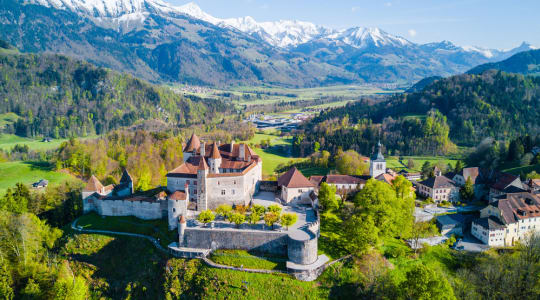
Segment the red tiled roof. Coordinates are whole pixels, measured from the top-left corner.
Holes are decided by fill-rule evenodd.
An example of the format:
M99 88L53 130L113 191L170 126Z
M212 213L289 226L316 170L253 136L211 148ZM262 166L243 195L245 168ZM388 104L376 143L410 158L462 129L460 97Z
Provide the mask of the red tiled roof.
M219 150L216 143L213 143L212 148L210 154L210 158L216 159L220 159L221 157Z
M326 175L324 181L330 184L356 184L365 183L365 180L364 180L360 178L349 175Z
M99 180L93 175L92 175L90 179L88 181L84 189L85 192L101 192L101 191L103 188L103 186Z
M323 180L323 178L326 176L320 176L314 175L309 178L309 181L316 186L319 186Z
M186 194L185 192L180 191L176 191L170 195L169 198L171 200L185 200L187 199Z
M386 182L386 183L391 184L395 178L395 177L389 174L385 173L383 173L376 177L375 179Z
M184 149L184 152L189 152L198 151L200 147L200 141L197 135L196 136L194 132L186 145Z
M504 222L507 224L513 223L519 220L534 217L540 217L540 199L536 196L530 193L521 193L517 194L507 194L505 199L501 199L493 203L492 205L498 208L501 212L502 217Z
M511 174L505 173L500 173L500 175L499 173L495 182L491 187L497 190L503 190L520 177Z
M435 176L437 177L432 177L418 183L431 188L442 188L455 187L455 182L445 176Z
M288 171L284 174L278 178L278 186L284 186L288 188L314 187L314 184L309 181L295 166Z

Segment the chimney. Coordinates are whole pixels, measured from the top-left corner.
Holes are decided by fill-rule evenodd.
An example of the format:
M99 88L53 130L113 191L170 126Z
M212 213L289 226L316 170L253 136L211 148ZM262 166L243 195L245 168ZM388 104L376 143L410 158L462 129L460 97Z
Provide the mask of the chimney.
M232 155L233 152L234 150L234 145L235 143L233 138L231 141L230 151Z
M205 155L205 142L201 142L200 147L200 155L204 157Z
M239 147L239 156L240 160L244 161L246 157L245 154L245 146L244 144L240 144Z

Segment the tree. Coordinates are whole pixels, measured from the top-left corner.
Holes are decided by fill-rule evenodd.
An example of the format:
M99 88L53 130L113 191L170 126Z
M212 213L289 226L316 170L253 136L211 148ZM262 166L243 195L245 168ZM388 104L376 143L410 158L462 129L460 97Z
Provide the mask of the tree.
M462 200L469 201L473 200L475 196L474 187L472 181L470 177L467 177L467 179L464 186L460 188L460 196Z
M248 220L251 225L254 225L258 223L261 217L261 214L258 213L254 211L249 215Z
M11 275L7 268L7 264L3 262L0 266L0 299L10 300L14 298L14 293L12 288L13 282Z
M412 225L414 221L414 216L415 202L416 194L413 192L412 183L404 177L400 175L395 178L392 183L392 188L394 189L399 207L400 212L400 217L395 220L397 226L401 229L399 233L400 236L407 236L412 228Z
M344 236L346 241L345 248L353 254L359 257L368 251L372 247L376 246L379 242L379 229L375 226L375 222L371 216L365 216L353 215L350 219L345 222L343 226L344 232Z
M415 264L406 274L406 279L399 285L400 293L406 299L422 300L441 299L456 299L452 288L446 279L441 274L422 264Z
M30 200L30 193L29 189L25 185L21 183L17 183L14 189L8 189L5 194L0 200L0 209L19 214L23 213L28 211L28 204Z
M327 184L326 182L323 182L320 187L318 197L320 206L321 205L324 211L325 210L333 210L338 208L339 206L336 195L336 186Z
M270 205L267 209L268 211L273 213L277 215L278 217L281 213L282 209L282 207L276 204L272 204L274 205Z
M410 169L414 169L416 166L416 162L411 158L409 158L407 162L407 168Z
M433 172L433 168L429 161L425 161L421 168L421 170L422 178L426 179L431 177L433 176L431 176Z
M230 205L224 204L220 204L216 209L216 214L223 217L225 219L231 212L232 211L232 207Z
M252 206L251 211L254 212L260 216L261 216L266 212L266 208L262 205L257 205L257 204Z
M337 171L341 174L352 175L362 175L366 174L369 168L368 164L364 162L362 156L353 150L349 150L345 152L339 150L335 158L336 167Z
M229 220L233 223L235 223L238 228L242 223L246 222L245 221L245 215L244 215L240 213L234 213L229 216Z
M460 173L463 169L464 168L463 164L461 160L458 160L455 165L454 170L455 173Z
M206 224L211 222L215 219L215 215L214 214L211 210L204 210L199 214L198 219L201 223Z
M355 195L354 202L356 209L356 214L366 217L372 217L375 225L379 230L381 236L395 237L400 235L403 230L402 226L407 222L403 221L410 218L408 211L403 212L401 203L397 199L395 190L388 184L379 180L369 179L363 189Z
M277 222L279 218L277 214L273 212L267 212L264 216L264 220L266 225L272 228L273 228L273 225Z
M288 227L294 225L297 221L297 215L294 213L285 213L281 215L281 224L286 227L287 231L288 229Z
M413 249L415 253L415 255L420 247L419 243L419 239L435 235L438 231L436 225L428 221L415 221L413 224L411 232L411 237L414 243L413 245Z

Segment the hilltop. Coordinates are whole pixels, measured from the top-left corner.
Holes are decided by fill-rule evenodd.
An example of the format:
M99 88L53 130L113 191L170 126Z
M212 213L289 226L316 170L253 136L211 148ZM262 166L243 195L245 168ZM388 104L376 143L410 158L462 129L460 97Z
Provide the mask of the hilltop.
M493 69L502 71L510 73L517 73L525 75L540 75L540 49L535 50L525 51L514 55L507 59L499 62L489 63L477 66L466 73L470 74L480 74L487 70Z

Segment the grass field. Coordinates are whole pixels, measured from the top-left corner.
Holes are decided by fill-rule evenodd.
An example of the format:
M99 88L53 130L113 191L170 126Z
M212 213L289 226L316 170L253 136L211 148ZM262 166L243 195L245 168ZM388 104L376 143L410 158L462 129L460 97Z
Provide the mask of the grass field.
M405 169L410 172L420 172L423 164L427 161L432 165L441 162L446 166L450 163L453 167L457 161L457 159L450 158L446 157L432 156L404 156L401 164L398 157L386 157L387 163L387 167L397 171ZM406 166L409 159L413 159L415 164L414 168L410 169Z
M43 163L22 162L18 161L19 162L6 162L0 163L0 195L4 194L7 188L13 187L17 183L21 183L29 185L41 179L47 179L51 185L57 184L67 180L76 180L75 178L67 174L53 171L51 166Z
M211 253L210 259L216 263L230 266L256 269L277 270L286 270L286 265L287 257L267 254L263 254L251 253L245 250L217 250Z
M94 213L90 213L81 217L78 222L77 225L85 229L104 230L141 234L155 237L159 239L162 246L166 247L171 243L177 241L177 234L176 230L169 231L167 221L162 219L156 220L142 220L135 217L103 217Z
M287 150L292 146L292 138L286 137L280 137L280 136L267 133L256 133L254 137L248 141L244 141L252 145L253 150L263 159L263 175L268 176L273 175L279 164L286 164L292 161L300 161L304 158L294 158L290 156ZM261 141L270 139L270 147L263 149L254 146L261 143Z
M23 145L28 145L29 149L35 151L46 150L50 150L58 148L62 142L66 141L66 139L54 139L50 142L42 142L41 139L35 140L37 139L32 139L21 137L15 135L9 134L0 134L0 149L7 150L11 150L16 144Z

